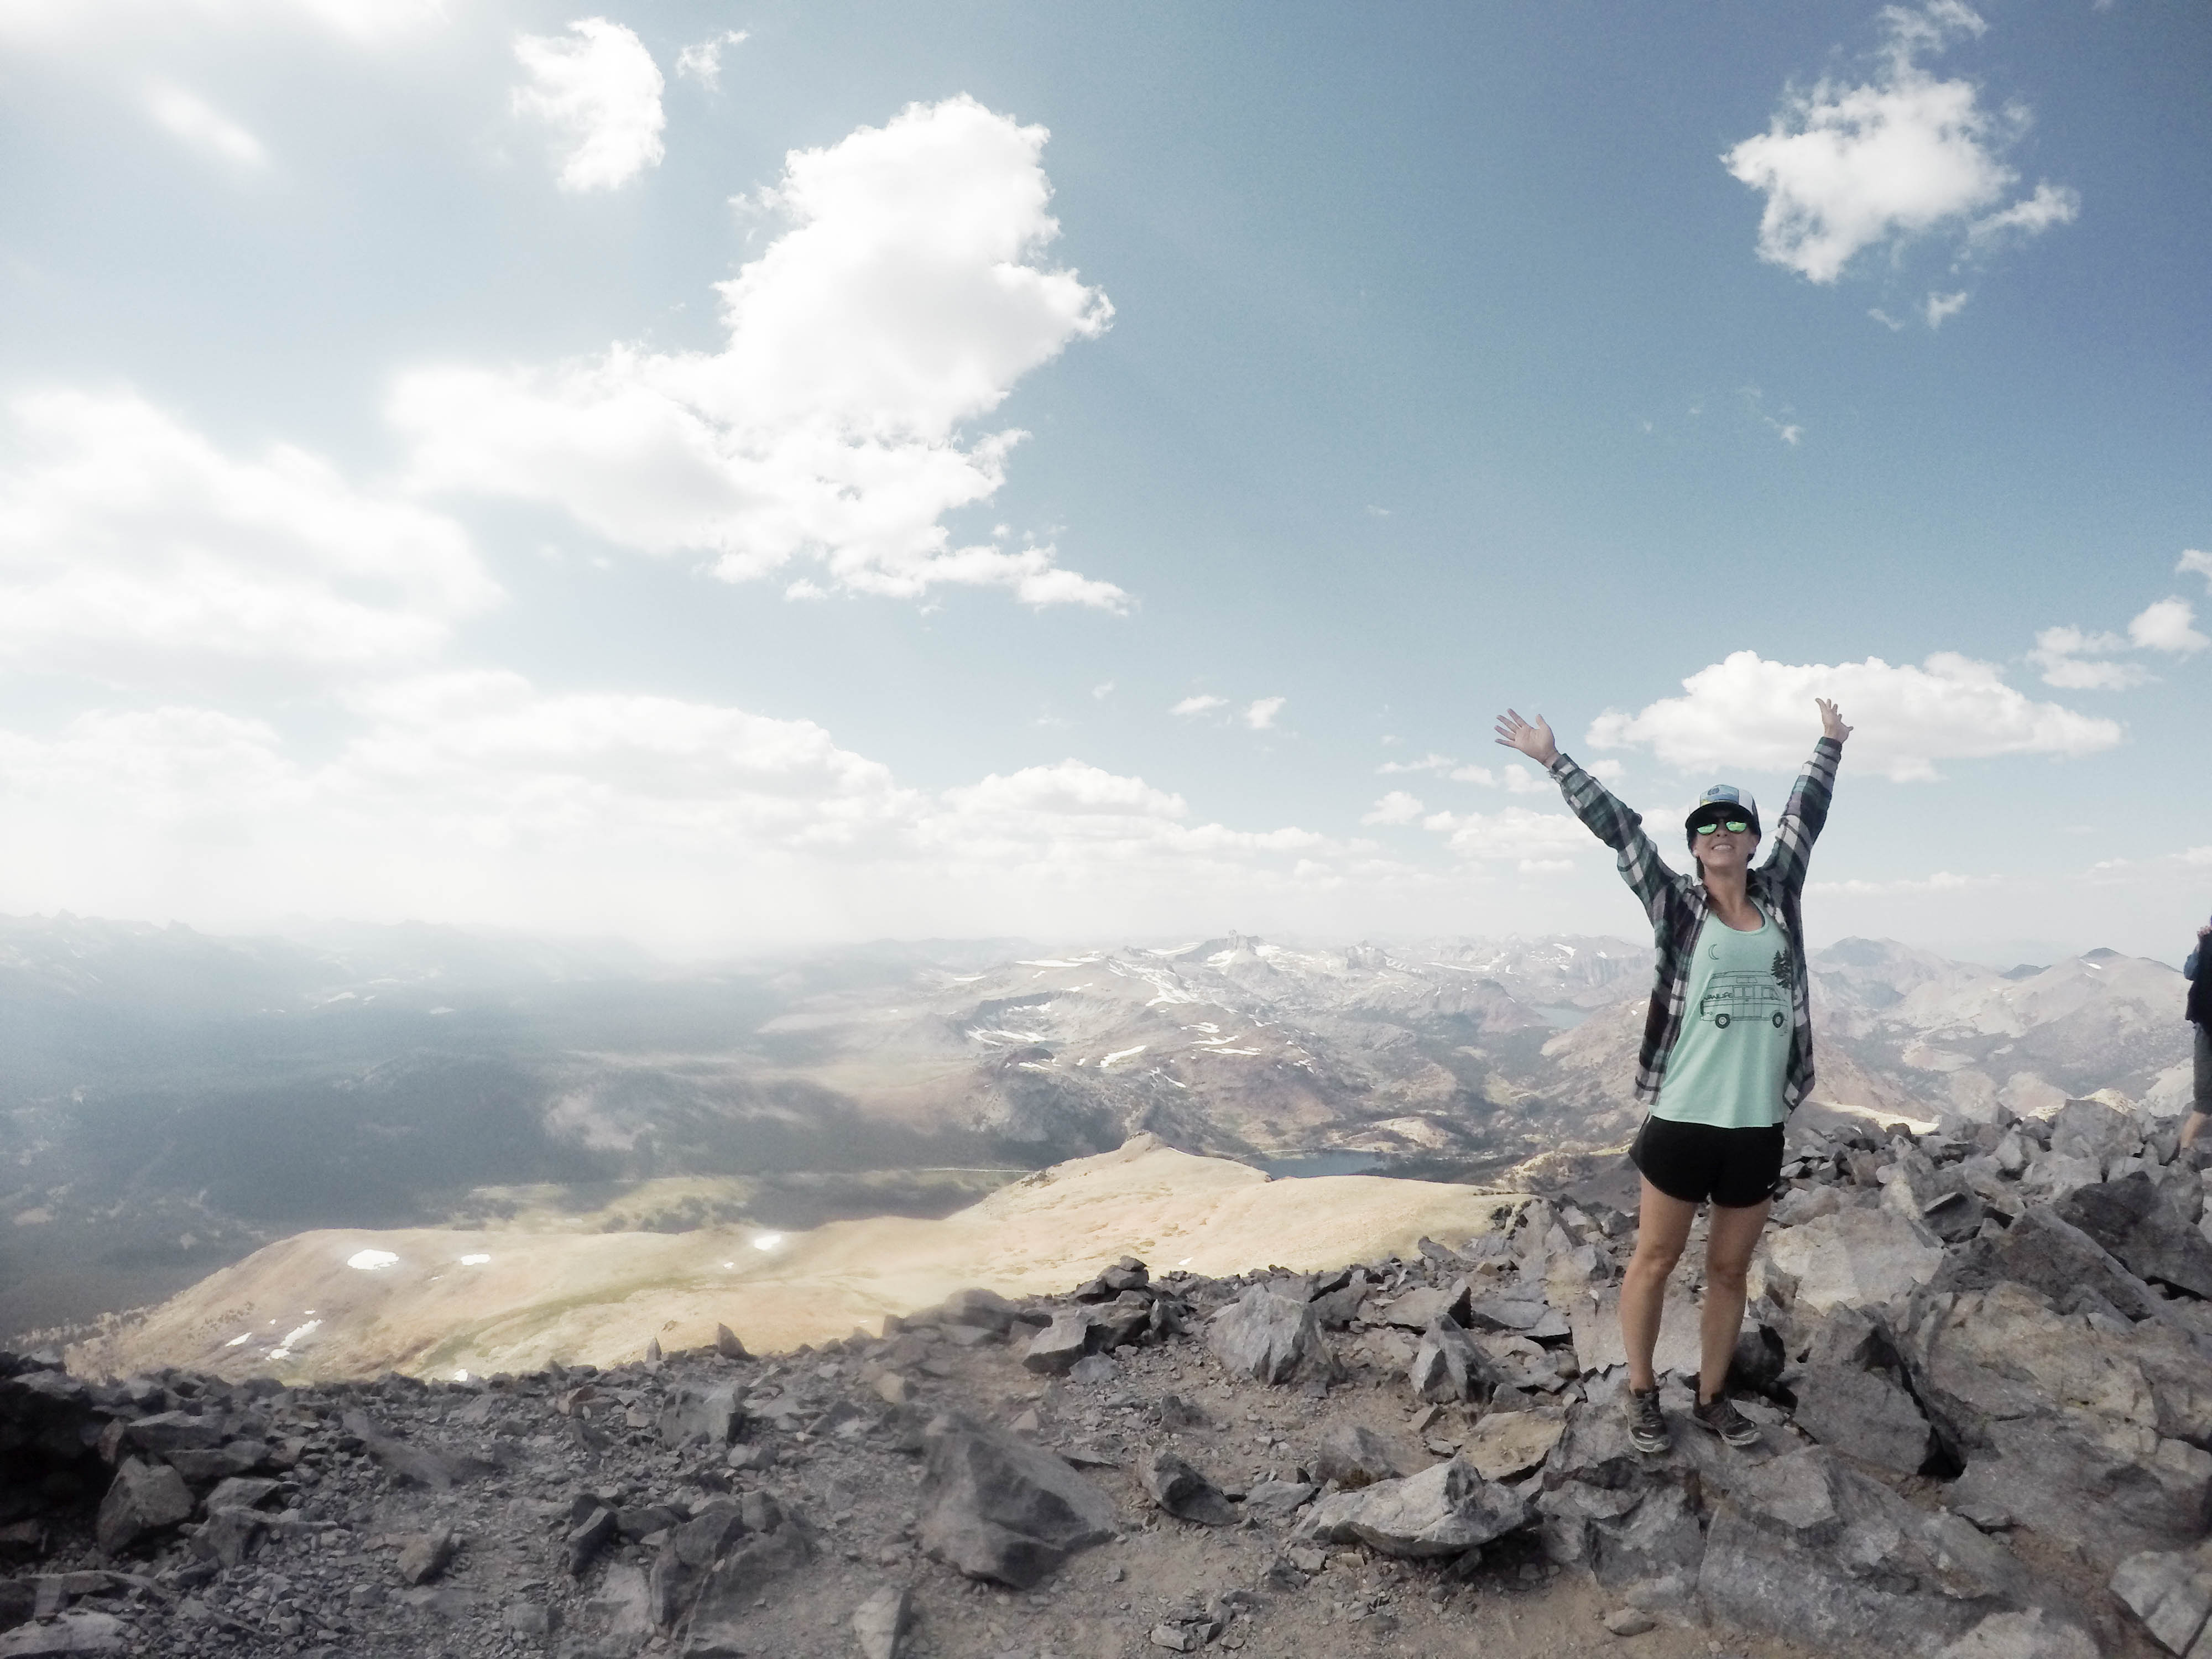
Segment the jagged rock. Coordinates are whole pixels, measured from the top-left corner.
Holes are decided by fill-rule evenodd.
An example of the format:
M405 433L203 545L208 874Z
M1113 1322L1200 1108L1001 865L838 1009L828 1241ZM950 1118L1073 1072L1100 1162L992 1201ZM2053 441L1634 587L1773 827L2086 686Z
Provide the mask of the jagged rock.
M2149 1634L2168 1650L2178 1655L2188 1653L2212 1614L2212 1550L2202 1545L2190 1551L2148 1551L2128 1557L2113 1571L2109 1584L2113 1595L2140 1620Z
M248 1508L233 1507L215 1510L191 1540L193 1553L226 1567L236 1567L247 1559L256 1541L269 1522L270 1517Z
M1486 1397L1503 1379L1482 1348L1449 1315L1438 1315L1425 1331L1409 1369L1409 1379L1418 1396L1428 1401L1465 1401Z
M1775 1205L1771 1218L1778 1227L1793 1227L1821 1217L1836 1213L1842 1206L1841 1198L1833 1187L1823 1186L1794 1189Z
M2106 1249L2138 1278L2168 1283L2199 1297L2212 1296L2212 1243L2170 1205L2148 1172L2137 1171L2121 1179L2078 1188L2055 1206L2058 1215Z
M1796 1280L1798 1302L1820 1311L1841 1304L1881 1304L1932 1278L1944 1260L1942 1243L1917 1218L1879 1206L1846 1209L1779 1232L1765 1247L1773 1262ZM1694 1343L1694 1317L1690 1322Z
M1570 1335L1571 1325L1566 1315L1539 1297L1498 1296L1468 1299L1453 1316L1467 1329L1511 1332L1537 1340L1551 1340Z
M189 1518L194 1508L191 1494L179 1474L164 1463L148 1463L131 1456L121 1464L99 1510L95 1529L100 1549L108 1557L118 1556L146 1535Z
M390 1434L368 1413L356 1410L344 1413L342 1421L347 1431L362 1440L365 1450L387 1470L395 1480L416 1484L437 1492L449 1491L457 1485L491 1474L495 1465L471 1455L410 1444Z
M226 1435L221 1419L174 1410L141 1418L121 1425L121 1437L125 1443L147 1452L159 1454L184 1449L210 1449L221 1444Z
M1652 1614L1639 1608L1624 1607L1607 1613L1601 1621L1609 1633L1624 1638L1646 1633L1657 1627L1657 1620Z
M616 1540L618 1530L615 1510L607 1505L588 1498L579 1500L576 1515L564 1540L566 1569L572 1577L580 1577L601 1551Z
M1110 1500L1063 1460L1012 1437L953 1417L933 1423L927 1435L920 1538L929 1553L967 1575L1025 1589L1039 1582L1071 1553L1102 1540L1115 1530L1115 1511Z
M662 1347L657 1336L649 1339L645 1350L644 1358L648 1364L658 1364L663 1362L664 1355Z
M1540 1466L1557 1446L1565 1431L1565 1413L1554 1410L1494 1411L1481 1418L1461 1452L1485 1479L1498 1481L1513 1479Z
M1001 1336L1009 1332L1016 1320L1017 1310L1013 1304L996 1292L982 1287L970 1287L956 1292L938 1309L938 1322L942 1325L981 1329Z
M50 1622L25 1625L0 1637L0 1659L31 1659L34 1656L122 1653L126 1648L127 1632L120 1620L114 1615L88 1609L76 1609L63 1613Z
M204 1449L177 1449L161 1453L161 1459L175 1468L189 1484L200 1485L246 1474L265 1463L270 1449L265 1443L252 1440L233 1440L217 1447Z
M2020 1285L2000 1283L1982 1292L1925 1294L1915 1303L1911 1323L1899 1334L1899 1350L1910 1370L1911 1388L1951 1449L1962 1457L1974 1448L1991 1445L1994 1424L2057 1413L2083 1417L2085 1435L2112 1443L2116 1454L2148 1459L2160 1437L2201 1443L2212 1440L2212 1380L2189 1336L2167 1324L2149 1321L2130 1325L2107 1314L2062 1316L2040 1295Z
M1930 1284L1934 1290L1948 1291L1981 1291L2004 1280L2027 1285L2050 1297L2063 1310L2083 1290L2093 1291L2131 1320L2160 1316L2163 1303L2097 1241L2062 1218L2046 1204L2027 1205L2009 1228L1978 1237L1948 1259Z
M1388 1324L1411 1330L1422 1330L1440 1316L1448 1316L1462 1307L1467 1297L1463 1288L1443 1289L1418 1285L1385 1303L1371 1303L1362 1310L1360 1316L1370 1324Z
M703 1659L722 1653L754 1654L763 1650L753 1629L761 1594L783 1576L810 1563L817 1554L810 1536L794 1519L785 1516L775 1528L750 1533L710 1569L691 1614L689 1639L682 1652Z
M2101 1180L2115 1161L2136 1155L2142 1147L2142 1132L2132 1115L2093 1099L2069 1099L2048 1120L2050 1129L2049 1150L2053 1156L2080 1158L2098 1164Z
M659 1417L659 1431L664 1440L677 1449L703 1443L709 1446L726 1446L736 1438L744 1416L734 1384L722 1383L707 1388L683 1384L675 1389Z
M1048 1326L1030 1340L1022 1357L1024 1369L1040 1375L1061 1374L1070 1370L1091 1348L1093 1331L1088 1310L1082 1309L1066 1309L1055 1314Z
M1698 1577L1698 1593L1711 1610L1749 1629L1850 1652L1923 1652L1964 1636L1992 1613L2020 1612L2038 1600L2029 1572L2004 1549L1956 1516L1918 1511L1873 1479L1849 1469L1823 1448L1806 1448L1744 1471L1714 1510Z
M1571 1307L1572 1346L1584 1375L1626 1364L1626 1352L1620 1330L1618 1289L1607 1290L1593 1304L1588 1297L1577 1299ZM1653 1362L1658 1375L1687 1376L1696 1372L1700 1364L1699 1312L1696 1303L1671 1280L1663 1298L1661 1329Z
M1364 1268L1353 1267L1324 1279L1313 1289L1309 1299L1317 1322L1326 1329L1342 1329L1358 1316L1359 1310L1373 1291L1373 1285Z
M688 1608L714 1562L749 1530L739 1502L718 1499L704 1506L697 1515L672 1529L655 1558L647 1585L646 1608L651 1623L665 1629L676 1624Z
M400 1549L396 1566L401 1578L410 1586L422 1584L441 1576L454 1553L454 1538L450 1526L441 1523L422 1533L408 1537Z
M1208 1348L1231 1374L1271 1383L1286 1382L1302 1376L1325 1376L1333 1370L1333 1363L1309 1304L1256 1285L1214 1316L1207 1328Z
M1753 1322L1741 1328L1725 1378L1731 1390L1764 1395L1778 1382L1786 1365L1787 1355L1781 1336L1771 1327Z
M1987 1213L1987 1206L1975 1194L1962 1191L1947 1194L1931 1201L1921 1211L1921 1220L1945 1243L1960 1243L1975 1236Z
M2104 1179L2104 1170L2098 1158L2052 1152L2032 1161L2021 1179L2019 1188L2025 1198L2054 1201L2081 1187L2099 1182Z
M1340 1422L1325 1431L1316 1454L1314 1471L1322 1480L1334 1480L1346 1489L1354 1489L1401 1476L1407 1472L1387 1440L1363 1425Z
M2172 1548L2201 1538L2212 1512L2212 1456L2194 1445L2141 1430L2131 1432L2081 1413L1994 1421L1989 1425L1986 1445L1972 1453L1953 1492L1958 1504L2000 1508L2081 1550L2093 1562L2108 1569L2122 1558L2142 1550Z
M1094 1331L1093 1345L1104 1352L1135 1340L1149 1332L1155 1304L1152 1297L1138 1291L1121 1291L1112 1302L1091 1307L1089 1313Z
M751 1356L741 1340L726 1325L717 1323L714 1345L717 1353L725 1358L740 1361L751 1359Z
M1928 1460L1932 1443L1931 1428L1908 1391L1893 1378L1879 1372L1830 1364L1808 1366L1791 1385L1796 1401L1793 1419L1798 1428L1820 1443L1900 1474L1916 1474Z
M856 1607L849 1622L864 1659L897 1659L904 1646L902 1640L911 1619L911 1593L902 1585L884 1585Z
M1220 1489L1178 1455L1162 1448L1139 1464L1138 1473L1139 1483L1158 1507L1170 1515L1209 1526L1231 1526L1240 1518L1236 1508Z
M1528 1523L1533 1514L1528 1499L1504 1486L1488 1482L1464 1459L1455 1459L1410 1477L1379 1481L1361 1490L1340 1492L1316 1502L1299 1525L1299 1534L1330 1543L1361 1542L1382 1553L1399 1557L1425 1558L1462 1554Z
M278 1492L280 1486L276 1480L263 1478L231 1477L223 1480L204 1498L203 1506L206 1513L212 1515L227 1509L257 1509Z
M1304 1481L1270 1480L1255 1483L1246 1493L1244 1505L1246 1513L1279 1518L1291 1515L1314 1498L1318 1488Z

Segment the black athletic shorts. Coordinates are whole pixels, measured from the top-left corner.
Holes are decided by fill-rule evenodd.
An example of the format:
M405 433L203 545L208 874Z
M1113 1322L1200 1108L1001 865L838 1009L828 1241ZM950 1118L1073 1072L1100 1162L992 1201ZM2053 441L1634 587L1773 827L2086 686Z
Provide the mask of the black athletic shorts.
M1779 1124L1767 1128L1723 1128L1648 1115L1629 1152L1631 1161L1653 1186L1668 1196L1692 1204L1708 1201L1723 1207L1749 1207L1770 1197L1778 1182L1784 1152L1784 1130Z

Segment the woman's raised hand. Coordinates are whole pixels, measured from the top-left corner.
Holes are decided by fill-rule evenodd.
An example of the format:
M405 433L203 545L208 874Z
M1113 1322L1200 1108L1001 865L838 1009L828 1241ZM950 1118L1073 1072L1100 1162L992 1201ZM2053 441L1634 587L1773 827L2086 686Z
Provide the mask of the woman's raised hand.
M1824 735L1840 743L1848 738L1854 728L1842 720L1836 703L1826 698L1816 698L1816 703L1821 714Z
M1540 714L1533 724L1525 720L1516 712L1510 709L1497 718L1495 740L1501 745L1514 748L1547 769L1559 755L1552 730Z

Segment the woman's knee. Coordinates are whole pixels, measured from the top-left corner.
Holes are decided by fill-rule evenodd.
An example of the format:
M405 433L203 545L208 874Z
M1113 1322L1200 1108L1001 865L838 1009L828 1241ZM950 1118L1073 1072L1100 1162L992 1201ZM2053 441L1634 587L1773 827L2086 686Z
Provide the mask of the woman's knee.
M1629 1277L1663 1280L1671 1275L1682 1254L1681 1246L1670 1247L1661 1243L1638 1243L1625 1272Z

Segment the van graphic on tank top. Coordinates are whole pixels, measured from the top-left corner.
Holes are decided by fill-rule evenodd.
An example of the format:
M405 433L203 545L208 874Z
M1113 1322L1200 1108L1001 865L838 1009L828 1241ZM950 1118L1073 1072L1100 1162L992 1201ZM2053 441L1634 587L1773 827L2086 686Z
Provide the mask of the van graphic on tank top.
M1735 1022L1765 1018L1778 1030L1789 1018L1788 987L1791 968L1788 951L1778 950L1766 971L1728 971L1713 974L1698 1006L1698 1018L1723 1030Z

